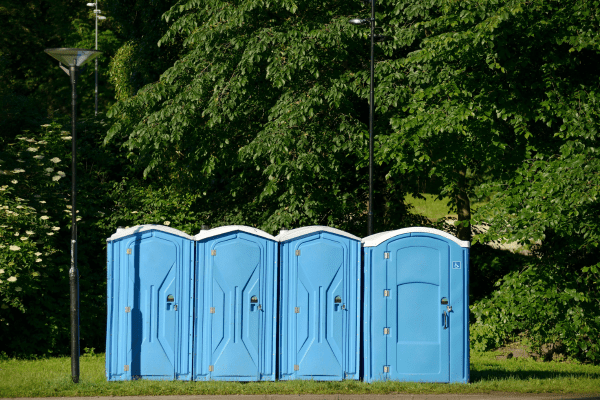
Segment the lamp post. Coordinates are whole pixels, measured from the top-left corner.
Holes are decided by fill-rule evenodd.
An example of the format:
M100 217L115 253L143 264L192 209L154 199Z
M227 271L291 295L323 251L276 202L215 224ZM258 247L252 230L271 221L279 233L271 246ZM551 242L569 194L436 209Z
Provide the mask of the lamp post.
M70 284L70 314L71 336L71 365L72 379L74 383L78 383L79 379L79 278L77 266L77 237L76 216L77 212L76 207L76 111L77 95L76 88L79 75L79 67L87 63L98 56L100 52L94 50L70 48L56 48L44 50L48 54L59 61L59 66L69 75L72 88L72 191L71 195L72 199L71 254L71 263L69 272ZM66 69L62 64L68 65Z
M375 0L371 0L371 19L351 19L347 22L354 25L359 25L370 24L371 31L370 40L371 38L370 78L370 92L369 127L369 195L368 218L368 235L372 235L374 222L373 213L373 122L375 110L374 101L374 46L375 42L382 42L390 39L389 37L381 35L375 35Z
M98 8L98 0L94 3L87 3L87 7L96 7L93 11L95 15L95 50L98 50L98 20L103 20L107 17L99 15L102 12ZM95 62L95 114L97 117L98 111L98 60L96 57Z

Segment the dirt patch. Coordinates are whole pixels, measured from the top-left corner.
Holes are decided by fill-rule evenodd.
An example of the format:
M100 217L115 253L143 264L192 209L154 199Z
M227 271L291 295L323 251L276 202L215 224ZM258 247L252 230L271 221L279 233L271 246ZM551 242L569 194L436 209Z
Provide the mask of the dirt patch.
M567 357L564 353L564 347L559 343L550 343L543 345L540 352L533 351L527 346L518 341L507 345L496 350L497 354L495 359L499 360L504 360L514 358L531 358L535 360L546 361L567 361Z

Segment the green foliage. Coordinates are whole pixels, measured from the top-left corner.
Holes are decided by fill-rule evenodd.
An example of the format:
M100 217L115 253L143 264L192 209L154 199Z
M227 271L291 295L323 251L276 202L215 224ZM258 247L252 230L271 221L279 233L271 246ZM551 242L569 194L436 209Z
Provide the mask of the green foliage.
M161 47L182 41L184 48L181 58L161 76L160 81L145 87L135 96L114 106L109 115L114 121L106 142L121 141L129 152L129 156L145 168L145 176L171 176L190 192L198 195L198 211L209 215L212 226L234 222L257 226L271 232L279 228L315 224L331 225L364 235L367 174L366 132L363 115L367 108L362 98L367 97L364 60L353 60L350 55L365 42L347 22L346 16L359 10L356 5L338 2L325 6L309 1L299 3L251 1L232 3L213 0L206 2L189 1L173 7L164 17L172 24L160 42ZM400 186L392 181L378 182L379 231L408 224Z
M176 61L181 45L177 43L159 48L158 43L168 28L167 24L161 16L178 2L174 0L138 0L134 2L127 0L107 0L100 3L103 10L107 10L112 19L119 29L119 36L123 38L125 42L120 50L111 61L110 71L111 81L114 85L119 85L115 99L120 100L135 93L144 86L157 81L160 75Z
M574 358L587 361L598 362L600 355L600 346L597 339L600 334L600 317L597 275L581 275L571 270L568 265L547 265L535 263L524 271L509 273L499 284L499 288L491 297L476 304L471 310L477 320L471 329L473 348L480 350L497 347L505 342L507 338L516 333L523 333L534 349L541 353L542 345L550 343L564 348L564 352Z
M476 242L470 249L470 277L469 292L470 296L469 303L474 304L480 300L492 295L497 288L497 283L504 278L507 274L524 269L531 261L531 256L514 253L508 250L496 249L488 245L483 245Z
M102 114L115 100L115 87L109 76L110 62L122 43L122 39L113 30L115 26L110 14L106 20L98 20L98 50L103 53L97 58L98 68L98 109ZM71 29L62 47L95 49L95 34L94 15L91 8L88 8L88 13L83 19L75 18L70 21ZM78 110L79 116L84 118L94 115L95 91L95 60L82 68L77 86L78 94ZM68 95L62 98L66 101L63 106L70 106L70 87L68 78L63 72L61 78L62 85L61 89ZM48 68L56 69L53 65Z
M0 200L3 208L0 214L0 265L0 294L2 301L0 312L0 336L13 338L2 345L2 349L24 354L54 352L57 339L69 329L60 316L68 315L68 311L59 312L66 291L60 289L61 285L68 285L68 261L60 250L58 237L64 233L67 212L65 192L69 192L65 177L68 170L68 160L64 156L70 143L70 133L61 131L59 124L46 125L36 134L26 132L0 154L3 169L0 178ZM26 334L12 335L15 326L31 326L32 330Z
M442 181L441 194L454 199L462 190L471 198L490 198L491 202L476 209L475 222L490 224L490 229L477 237L476 241L507 240L530 245L541 242L540 260L529 261L524 273L512 272L503 279L503 286L491 298L473 306L479 318L474 337L492 337L491 344L501 343L510 334L524 332L538 345L560 339L572 356L597 361L597 352L586 344L597 333L596 310L600 308L597 280L589 274L597 268L599 231L598 194L600 173L597 154L600 74L597 68L599 59L598 1L508 1L445 1L386 3L380 19L386 34L394 36L395 41L384 46L388 58L377 65L381 75L377 102L379 110L391 124L391 134L379 136L378 159L392 167L388 176L392 179L398 174L426 174ZM516 289L521 287L534 288L540 278L557 295L536 297ZM588 293L587 301L591 308L578 308L580 291ZM542 329L543 313L548 307L546 324L552 328ZM575 342L587 347L585 351L576 349ZM485 275L488 271L477 270L472 273ZM508 272L512 267L503 267L498 270ZM552 286L560 277L561 285ZM577 321L569 312L579 316Z
M138 2L106 0L109 19L101 24L100 48L107 52L100 62L100 71L109 71L119 100L110 111L110 131L103 120L83 122L79 128L80 265L82 290L82 339L88 348L103 348L105 239L118 227L146 223L166 224L194 234L202 225L247 224L275 233L282 226L329 224L362 236L366 235L369 50L367 28L348 25L348 17L367 17L370 8L357 2L272 1L172 0ZM376 231L431 223L413 214L404 201L405 194L420 195L419 181L435 182L433 195L448 198L463 222L469 224L469 200L490 199L475 210L473 222L490 226L476 237L472 252L473 341L477 349L496 347L514 335L525 335L534 346L558 342L572 357L598 363L599 316L600 162L597 152L600 91L599 4L596 0L536 1L513 0L451 1L378 1L377 31L395 39L376 46L375 191ZM93 46L93 22L89 8L57 0L24 8L13 0L0 7L0 25L7 27L0 43L0 129L2 133L2 235L0 287L0 336L17 326L30 333L0 346L8 354L54 351L66 342L67 296L69 174L52 181L47 160L57 156L64 164L71 154L58 124L33 130L46 116L70 106L70 90L66 76L42 53L43 47ZM507 254L481 245L493 240L516 241L534 250L532 257ZM82 74L80 93L82 115L92 111L92 67ZM113 89L100 81L102 101L112 103ZM22 140L14 139L18 130L30 128ZM461 228L437 226L462 235Z
M2 265L0 292L2 303L0 310L0 336L12 338L0 344L0 349L10 354L62 354L68 350L69 315L68 272L70 261L71 181L71 133L62 129L60 122L53 122L31 132L24 132L15 143L9 143L0 154L3 172L0 176L0 197L2 204L0 231L1 239L0 258ZM81 307L82 343L89 343L97 348L103 346L105 326L105 296L103 292L105 286L104 254L106 231L114 228L106 228L97 223L110 205L110 198L97 193L109 192L106 180L109 170L115 167L108 154L98 150L97 143L100 129L80 124L78 131L78 221L79 265L81 280ZM19 330L20 335L14 335L15 328Z
M69 348L69 278L70 252L71 136L59 122L53 122L31 132L24 132L15 143L9 143L0 153L1 164L0 187L0 337L11 337L10 341L0 341L0 350L8 354L24 356L67 353ZM103 349L105 344L106 302L106 239L119 227L147 223L167 224L194 234L202 224L208 222L205 215L194 212L196 197L180 190L176 185L141 179L141 173L127 163L115 147L101 145L106 127L102 121L81 121L77 128L78 180L77 208L78 212L78 266L80 273L81 335L82 347Z
M135 57L135 45L133 41L129 41L119 48L110 62L109 73L111 83L115 86L115 100L124 100L135 94L134 88L131 81L132 76L139 67L139 64Z
M0 41L0 136L12 141L24 129L34 129L47 120L70 112L71 94L68 78L59 67L56 61L44 53L44 49L73 46L77 47L94 48L94 15L85 3L62 0L33 0L26 3L14 0L5 0L0 7L0 26L4 27ZM99 104L100 110L113 102L112 86L108 84L105 73L109 58L119 46L119 40L115 32L115 26L109 14L107 20L99 22L98 48L105 53L99 59ZM93 114L94 82L93 65L83 72L80 81L79 98L81 103L89 106L80 107L80 114L87 115Z
M519 2L508 2L491 17L479 23L478 42L472 41L471 47L484 43L494 43L493 54L485 58L490 70L499 76L494 93L502 94L494 103L503 107L489 112L510 127L520 139L506 148L520 153L520 160L511 171L500 165L496 179L487 181L476 189L477 196L490 196L491 201L477 210L476 219L490 224L490 230L478 237L478 241L501 240L515 241L538 248L535 258L520 272L506 275L495 295L472 308L478 319L474 332L493 326L495 332L480 342L482 347L501 342L509 335L523 332L537 348L546 343L558 343L564 346L568 354L579 359L599 362L600 351L595 344L600 328L600 290L598 284L598 246L600 235L598 194L600 165L597 157L600 77L596 65L600 58L598 34L593 33L592 26L597 26L598 3L590 1L559 2L535 2L526 7Z
M17 133L23 130L30 130L38 127L45 122L42 114L40 111L40 104L34 98L22 95L18 95L14 93L9 93L5 94L0 94L0 143L4 143L9 140L13 139Z

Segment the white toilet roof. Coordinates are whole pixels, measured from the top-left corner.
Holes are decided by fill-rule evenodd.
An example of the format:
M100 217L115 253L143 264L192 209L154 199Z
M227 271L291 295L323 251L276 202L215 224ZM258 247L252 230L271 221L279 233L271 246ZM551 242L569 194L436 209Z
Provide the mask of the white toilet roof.
M463 241L448 233L434 228L416 227L410 227L396 230L383 232L368 236L362 239L363 247L374 247L393 237L410 233L428 233L444 237L453 241L462 247L469 248L471 243L468 241Z
M222 226L207 230L202 230L193 238L197 241L231 232L236 231L240 231L244 232L265 238L275 241L277 240L275 237L259 229L243 225L231 225L227 226Z
M360 238L349 233L335 228L324 226L308 226L289 230L284 230L275 238L280 242L288 241L295 238L313 233L324 231L346 237L356 240L360 240Z
M182 237L192 240L195 238L177 229L162 225L148 224L144 224L126 228L120 228L112 235L105 240L109 241L113 241L120 238L147 231L156 230L168 233Z

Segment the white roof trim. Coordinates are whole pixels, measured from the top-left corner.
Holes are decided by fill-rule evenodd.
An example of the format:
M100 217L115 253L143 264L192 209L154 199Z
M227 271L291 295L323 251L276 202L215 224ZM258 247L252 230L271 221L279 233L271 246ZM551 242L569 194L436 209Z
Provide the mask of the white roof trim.
M275 241L277 240L275 237L257 228L250 227L242 225L231 225L227 226L223 226L215 228L208 230L201 230L193 239L197 241L216 236L235 231L240 231L244 232L265 238Z
M288 230L282 230L276 238L279 242L283 242L302 236L322 231L331 233L346 237L360 241L360 238L349 233L335 228L324 226L309 226Z
M162 225L148 224L143 225L139 225L127 228L120 228L116 230L118 231L105 240L112 241L138 233L147 231L156 230L168 233L188 239L193 240L193 237L177 229Z
M445 238L453 241L463 248L470 248L470 242L460 240L454 236L443 231L437 229L421 227L411 227L396 230L378 233L364 238L362 239L363 247L375 247L389 239L403 234L416 233L427 233L441 236Z

